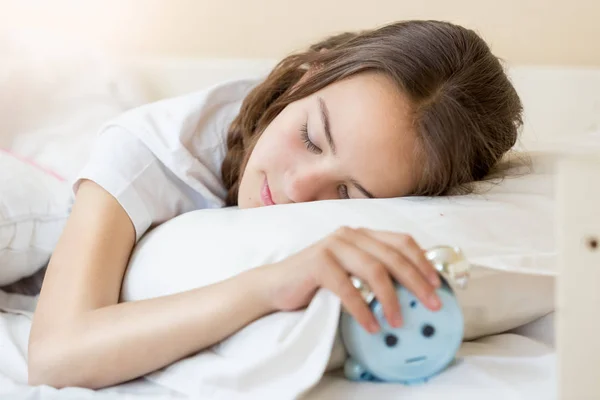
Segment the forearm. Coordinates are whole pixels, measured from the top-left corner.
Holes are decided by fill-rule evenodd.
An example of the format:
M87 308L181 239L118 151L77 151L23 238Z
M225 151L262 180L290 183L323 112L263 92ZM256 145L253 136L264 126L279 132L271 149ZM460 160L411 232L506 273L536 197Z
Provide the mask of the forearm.
M32 343L30 351L36 352L36 346L41 346L36 364L39 368L29 382L36 385L36 376L45 383L56 387L73 386L96 388L112 385L146 374L217 343L256 319L273 311L261 295L263 281L258 270L253 270L216 284L182 293L149 300L117 304L86 312L62 329L44 336L45 343Z

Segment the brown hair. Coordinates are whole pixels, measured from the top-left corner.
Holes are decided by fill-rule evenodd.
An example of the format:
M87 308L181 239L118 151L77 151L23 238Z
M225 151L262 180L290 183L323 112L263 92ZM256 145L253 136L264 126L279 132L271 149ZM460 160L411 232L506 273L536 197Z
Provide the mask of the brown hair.
M420 146L416 149L424 167L412 195L427 196L444 195L486 177L504 155L516 142L519 128L522 124L522 105L517 93L505 73L499 59L492 54L487 44L474 31L447 22L435 21L403 21L372 30L354 33L345 33L325 39L302 52L288 56L276 65L265 81L254 88L244 100L239 114L231 124L227 141L228 151L222 166L222 178L228 191L226 205L236 205L239 185L246 163L257 139L271 121L289 104L312 94L330 84L358 73L369 71L381 72L392 78L413 104L414 124ZM309 66L319 65L314 72L300 81Z

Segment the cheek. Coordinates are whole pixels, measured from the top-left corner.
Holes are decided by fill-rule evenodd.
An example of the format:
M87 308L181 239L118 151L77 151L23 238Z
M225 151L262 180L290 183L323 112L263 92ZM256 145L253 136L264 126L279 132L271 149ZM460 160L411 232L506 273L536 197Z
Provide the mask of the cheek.
M284 164L292 159L297 157L304 148L304 144L301 139L300 128L301 124L295 124L285 118L272 123L265 131L259 140L254 150L253 158L255 158L256 163L261 165Z

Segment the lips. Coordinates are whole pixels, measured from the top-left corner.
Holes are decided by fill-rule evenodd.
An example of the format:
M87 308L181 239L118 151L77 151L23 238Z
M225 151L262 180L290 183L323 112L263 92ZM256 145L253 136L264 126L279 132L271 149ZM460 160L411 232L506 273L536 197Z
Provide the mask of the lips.
M275 202L273 201L271 192L268 183L266 176L261 190L261 199L264 205L267 206L275 205Z

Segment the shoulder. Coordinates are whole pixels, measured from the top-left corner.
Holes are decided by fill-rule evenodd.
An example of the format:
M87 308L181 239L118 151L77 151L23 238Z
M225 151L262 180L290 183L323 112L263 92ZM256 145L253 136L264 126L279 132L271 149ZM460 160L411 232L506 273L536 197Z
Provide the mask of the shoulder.
M111 146L122 147L126 145L126 136L136 140L136 146L143 147L144 152L150 152L168 171L168 176L176 178L203 198L198 200L198 204L220 204L226 193L220 178L221 165L226 153L226 137L230 123L237 115L244 99L261 80L235 80L221 83L200 91L147 104L128 111L105 124L98 136L108 136L110 132L120 132L121 135L112 134Z

